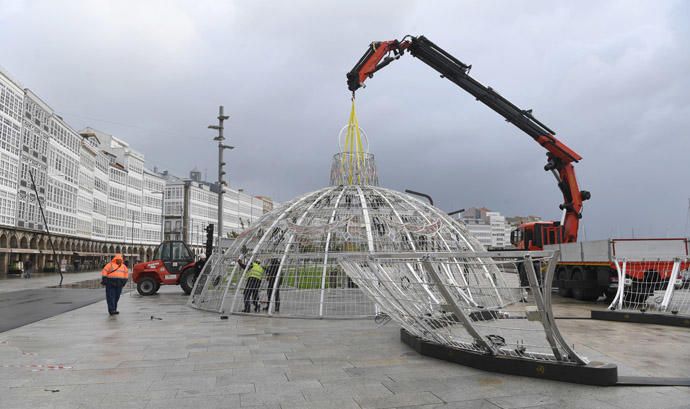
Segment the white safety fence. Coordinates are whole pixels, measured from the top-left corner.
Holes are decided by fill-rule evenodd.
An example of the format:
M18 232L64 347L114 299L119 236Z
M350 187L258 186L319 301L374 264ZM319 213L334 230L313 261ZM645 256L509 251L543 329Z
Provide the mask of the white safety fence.
M640 260L614 259L618 275L619 286L616 294L609 307L610 310L648 312L686 316L690 315L690 258L677 258L670 260Z

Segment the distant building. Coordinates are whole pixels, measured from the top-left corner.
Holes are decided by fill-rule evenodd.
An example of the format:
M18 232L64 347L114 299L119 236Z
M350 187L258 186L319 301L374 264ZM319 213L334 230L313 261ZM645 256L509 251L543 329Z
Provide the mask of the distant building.
M524 223L525 223L540 221L543 219L541 217L537 216L529 215L531 216L518 216L506 217L506 222L514 226L518 226Z
M472 234L479 240L481 244L488 248L503 248L511 246L510 239L510 233L514 227L506 221L505 217L499 213L486 208L469 208L455 217L464 223Z
M206 227L210 224L216 225L218 216L218 202L217 183L210 183L201 180L201 173L195 170L190 173L190 178L180 178L165 172L161 174L166 179L164 217L164 239L169 240L182 240L189 244L197 253L201 252L205 245L206 237ZM263 196L254 197L241 191L225 188L223 211L224 237L230 237L233 233L238 234L256 220L273 208L273 203L270 198ZM214 229L214 237L218 231Z
M16 226L17 214L18 179L19 169L20 144L23 109L23 103L24 93L22 89L16 82L0 70L0 225Z

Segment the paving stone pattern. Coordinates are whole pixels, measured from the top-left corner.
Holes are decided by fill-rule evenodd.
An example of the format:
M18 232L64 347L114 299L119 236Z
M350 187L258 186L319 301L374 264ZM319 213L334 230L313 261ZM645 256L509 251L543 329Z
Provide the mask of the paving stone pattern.
M108 317L104 301L0 334L0 408L71 408L163 409L186 408L279 408L283 409L314 408L354 409L371 408L467 409L472 408L690 408L690 388L662 387L606 388L577 385L489 373L417 355L399 340L399 328L391 324L379 328L370 320L309 320L232 316L222 321L218 315L188 308L178 288L170 287L155 297L141 297L135 294L122 296L119 316ZM607 359L605 344L589 349L584 336L576 348L591 356ZM645 370L630 361L621 365L628 374L645 375ZM687 349L688 334L673 332L674 337Z

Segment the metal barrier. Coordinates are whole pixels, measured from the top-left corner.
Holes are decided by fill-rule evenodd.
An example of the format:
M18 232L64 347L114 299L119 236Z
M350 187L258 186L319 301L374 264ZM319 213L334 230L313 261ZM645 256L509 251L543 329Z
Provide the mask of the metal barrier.
M592 311L592 318L683 326L690 327L690 258L675 258L671 260L638 260L614 259L618 275L619 286L616 294L607 311Z
M537 271L552 276L555 265L553 254L521 252L517 254L474 253L432 254L421 257L417 254L374 255L365 260L343 259L339 261L349 276L379 305L383 312L397 322L408 332L421 338L458 349L498 356L542 361L565 362L573 364L587 364L587 360L574 352L559 333L551 312L550 289L549 280L538 279ZM517 272L519 264L524 264L530 286L521 288Z

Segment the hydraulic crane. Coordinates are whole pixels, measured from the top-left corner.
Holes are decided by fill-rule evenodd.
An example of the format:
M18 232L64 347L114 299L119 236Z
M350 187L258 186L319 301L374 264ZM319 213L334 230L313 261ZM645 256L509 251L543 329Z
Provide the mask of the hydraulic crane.
M591 196L589 192L579 190L573 164L583 158L555 137L555 132L534 117L531 110L525 110L516 106L490 87L485 86L470 76L471 65L466 65L423 36L405 36L402 41L395 40L372 43L363 56L347 75L348 87L353 93L378 71L408 52L440 73L442 78L446 78L457 85L527 134L547 150L547 162L543 169L553 172L564 199L563 203L558 206L564 213L562 221L524 223L511 234L511 242L519 248L530 250L542 249L544 245L577 241L579 220L582 216L583 201L588 200Z

